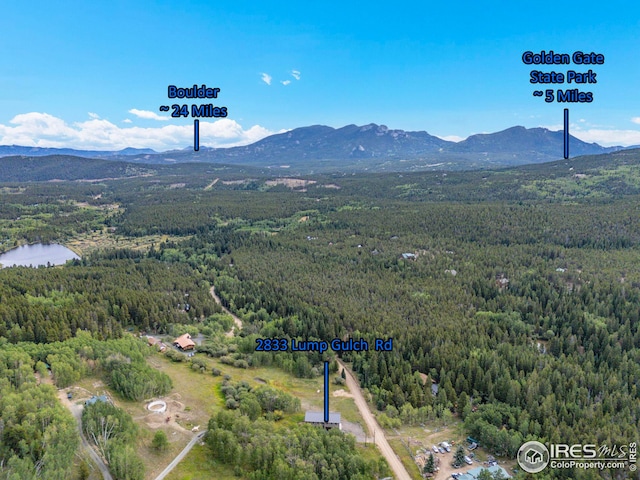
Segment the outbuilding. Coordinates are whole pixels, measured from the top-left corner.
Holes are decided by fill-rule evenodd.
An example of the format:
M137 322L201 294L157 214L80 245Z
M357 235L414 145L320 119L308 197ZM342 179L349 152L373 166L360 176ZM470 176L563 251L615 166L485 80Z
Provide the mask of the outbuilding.
M85 406L93 405L97 402L99 402L108 403L108 399L106 395L101 395L99 396L94 396L89 399L85 401Z
M507 479L512 478L505 469L497 465L486 468L487 467L480 467L472 469L464 473L458 475L457 478L459 480L477 480L482 470L488 470L492 474L498 472L502 473L503 478Z
M324 412L313 412L307 411L305 414L305 422L313 425L322 427L328 430L335 428L342 429L341 420L341 414L336 412L329 412L329 421L327 422L324 421Z

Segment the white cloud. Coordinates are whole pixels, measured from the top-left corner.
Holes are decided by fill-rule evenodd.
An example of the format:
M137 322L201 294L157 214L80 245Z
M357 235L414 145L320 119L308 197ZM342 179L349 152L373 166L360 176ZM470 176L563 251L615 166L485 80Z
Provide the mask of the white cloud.
M632 117L631 120L631 122L638 124L640 124L640 117Z
M602 126L576 123L569 123L569 134L587 143L596 143L605 147L612 147L619 146L628 147L632 145L640 145L640 130L617 130L613 128L602 128ZM564 131L564 125L558 124L554 125L539 125L553 132Z
M611 128L602 128L602 126L592 125L587 123L583 124L570 123L569 134L587 143L597 143L602 146L627 146L640 145L640 130L622 130ZM553 131L564 131L564 125L560 124L554 125L541 125L541 127Z
M120 127L105 119L91 119L87 121L68 124L63 120L45 113L32 112L15 116L8 125L0 124L0 144L46 147L106 150L117 150L128 147L143 148L150 148L160 151L185 148L193 144L193 125L164 125L160 127L143 128L139 127ZM220 147L230 147L250 144L276 132L271 131L257 124L246 130L234 120L220 119L212 122L200 120L200 142L201 146Z
M570 131L570 134L587 143L597 143L603 146L615 146L619 145L624 146L640 145L640 130L609 130L599 129L579 130L575 129Z
M97 114L92 112L88 112L89 117L93 119L98 119L101 117Z
M461 141L464 140L464 137L462 137L455 135L442 136L436 135L439 138L447 141L456 142L456 143Z
M129 124L132 123L132 120L127 118L121 121L124 123L125 123Z
M301 72L297 70L292 70L291 74L296 80L300 80L301 74Z
M280 82L285 86L290 84L292 82L289 80L285 80Z
M261 73L261 80L267 84L267 85L271 85L272 78L269 74L265 73Z
M145 110L134 109L130 109L128 112L140 118L161 121L165 121L169 120L169 117L159 115L154 112Z

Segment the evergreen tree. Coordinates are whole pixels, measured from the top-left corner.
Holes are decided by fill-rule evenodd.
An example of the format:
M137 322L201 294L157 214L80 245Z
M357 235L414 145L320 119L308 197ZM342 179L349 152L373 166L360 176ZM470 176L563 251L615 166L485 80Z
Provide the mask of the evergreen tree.
M432 453L430 453L424 467L423 472L427 474L432 474L435 470L435 462L434 457Z
M465 453L464 448L462 445L458 445L454 455L454 459L453 464L458 466L463 464L464 463L464 459Z

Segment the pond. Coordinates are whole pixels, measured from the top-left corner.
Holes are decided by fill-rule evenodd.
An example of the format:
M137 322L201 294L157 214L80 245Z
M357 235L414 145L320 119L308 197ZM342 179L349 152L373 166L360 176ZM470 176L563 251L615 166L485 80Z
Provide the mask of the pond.
M63 265L69 260L81 258L69 249L59 244L34 244L32 245L26 245L18 247L0 255L0 263L2 267L21 266L31 266L36 267L40 265Z

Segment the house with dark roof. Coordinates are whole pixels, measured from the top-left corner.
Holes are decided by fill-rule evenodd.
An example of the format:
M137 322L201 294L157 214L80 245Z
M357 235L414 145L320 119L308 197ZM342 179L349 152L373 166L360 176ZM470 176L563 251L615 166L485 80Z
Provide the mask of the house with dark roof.
M334 428L342 429L341 421L341 417L340 413L334 412L329 412L329 422L324 422L324 412L313 412L307 411L305 414L305 422L313 425L322 427L328 430Z

